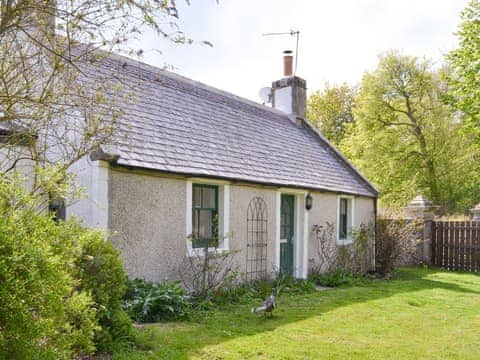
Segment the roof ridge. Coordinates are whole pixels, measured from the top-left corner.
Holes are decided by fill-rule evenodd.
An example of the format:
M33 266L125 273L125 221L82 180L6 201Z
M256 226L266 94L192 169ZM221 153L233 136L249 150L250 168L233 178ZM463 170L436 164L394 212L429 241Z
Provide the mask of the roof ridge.
M302 127L297 126L289 114L178 74L117 53L103 51L103 65L115 71L125 70L125 75L133 82L145 82L149 92L139 101L145 107L132 109L140 113L130 115L138 124L138 129L131 134L133 143L123 144L126 148L120 148L120 156L116 163L122 166L143 167L163 171L242 180L309 188L327 189L331 191L377 197L377 190L306 118ZM204 147L225 134L217 126L230 126L232 118L251 126L235 128L235 139L227 140L216 150L217 146ZM190 133L200 132L204 135L201 141L188 141L188 145L178 137L186 131ZM155 146L145 149L145 143L164 136L174 138L164 144L155 142ZM172 130L168 132L152 125L161 122L171 125ZM186 100L187 107L178 110L175 101ZM161 89L169 96L156 98ZM280 126L285 132L278 133L279 126L285 122L290 126ZM268 130L258 135L259 126ZM145 91L142 84L138 90ZM196 106L199 99L205 100ZM198 123L206 126L200 128ZM265 122L260 125L259 119ZM285 151L291 147L293 151ZM187 93L190 98L184 98Z
M123 61L130 62L132 66L136 66L155 73L160 74L191 85L193 86L200 87L208 91L211 91L215 93L255 107L259 109L287 117L290 115L278 109L264 105L254 101L235 94L230 92L187 77L178 73L164 69L158 67L114 52L108 53L108 58L119 61Z

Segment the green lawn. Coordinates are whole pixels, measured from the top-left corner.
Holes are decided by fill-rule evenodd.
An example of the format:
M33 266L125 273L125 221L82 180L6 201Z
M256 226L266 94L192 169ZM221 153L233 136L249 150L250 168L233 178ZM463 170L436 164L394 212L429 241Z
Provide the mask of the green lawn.
M373 281L363 286L347 287L304 295L283 295L278 301L278 309L271 320L250 313L250 305L230 306L197 318L189 322L151 325L139 336L152 349L133 353L115 354L115 359L309 359L349 359L354 358L377 359L480 359L480 276L414 268L402 268L391 281Z

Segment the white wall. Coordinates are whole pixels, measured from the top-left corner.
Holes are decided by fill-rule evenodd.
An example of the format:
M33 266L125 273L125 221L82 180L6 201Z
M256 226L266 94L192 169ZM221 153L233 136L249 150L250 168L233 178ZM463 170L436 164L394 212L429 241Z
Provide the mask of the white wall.
M21 146L11 146L6 144L2 144L0 148L0 171L3 173L11 168L14 163L14 160L23 157L28 157L29 155L27 147ZM34 181L34 165L33 161L25 159L26 160L21 160L16 163L14 169L16 171L24 178L25 182L25 189L28 191L32 190Z
M73 198L67 199L66 216L68 218L73 216L79 219L85 226L106 230L108 229L108 212L109 208L108 197L108 177L109 171L107 163L102 161L91 161L88 157L84 157L72 165L68 172L75 175L77 185L83 193L80 198Z
M325 226L327 222L333 224L333 234L331 248L336 248L336 246L345 246L335 244L338 234L337 235L338 195L333 193L326 193L312 192L313 202L313 206L309 213L309 237L308 256L310 265L319 258L316 236L312 226L316 225ZM353 230L359 229L361 225L369 225L374 223L374 208L375 200L371 198L357 196L353 198Z

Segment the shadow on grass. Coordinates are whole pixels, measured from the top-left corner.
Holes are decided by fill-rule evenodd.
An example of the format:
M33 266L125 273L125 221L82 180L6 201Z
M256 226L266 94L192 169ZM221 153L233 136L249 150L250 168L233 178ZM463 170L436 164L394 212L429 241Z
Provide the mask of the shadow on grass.
M187 359L190 354L197 352L206 346L213 345L240 337L250 336L264 332L272 331L281 326L320 315L341 307L389 297L399 294L434 289L480 295L480 276L474 275L474 282L469 276L464 283L458 274L451 274L437 269L404 268L397 271L394 279L389 281L372 281L360 286L346 287L303 295L284 295L278 299L278 308L272 318L267 318L249 313L251 306L257 304L231 305L220 308L216 311L198 316L193 320L187 323L155 324L148 326L151 330L142 334L144 344L152 347L156 358ZM149 355L145 354L150 359L153 354Z

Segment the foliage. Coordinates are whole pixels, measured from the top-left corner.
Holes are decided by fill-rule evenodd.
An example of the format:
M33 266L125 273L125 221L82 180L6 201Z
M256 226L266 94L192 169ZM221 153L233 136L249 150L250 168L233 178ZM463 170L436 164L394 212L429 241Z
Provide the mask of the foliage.
M429 61L390 52L381 57L377 69L364 75L358 94L354 110L355 121L349 128L340 146L348 158L372 181L376 184L382 194L381 203L387 207L398 207L406 205L414 196L422 193L439 206L443 212L465 211L476 201L480 200L477 155L469 145L474 142L472 136L460 131L461 125L441 99L446 89L437 71L432 70Z
M153 32L165 41L180 44L193 42L178 28L179 12L174 1L130 0L126 1L106 0L81 0L77 1L59 0L1 0L0 5L0 107L0 122L6 131L0 146L4 155L0 161L0 168L5 172L35 164L35 172L31 180L31 192L49 193L39 181L38 171L45 167L56 166L59 173L67 176L67 170L78 160L97 150L99 146L111 143L113 134L119 131L119 120L123 115L121 104L132 100L135 95L132 90L125 87L124 74L113 69L109 71L95 71L112 52L127 54L131 57L140 57L145 49L140 49L138 40L145 31Z
M11 183L3 178L0 181L0 319L1 326L0 337L0 358L69 358L75 355L89 354L95 349L93 338L94 333L98 328L93 302L88 291L77 289L79 282L73 275L75 267L75 256L81 253L80 245L75 242L67 226L57 226L47 217L35 211L38 203L26 195L18 183ZM64 239L72 240L65 243Z
M358 229L352 229L352 240L353 238L351 261L351 273L356 276L362 276L373 270L373 266L372 266L374 254L373 253L373 242L375 238L375 226L373 222L367 223L369 224L361 223Z
M313 282L308 280L296 279L292 276L281 272L277 272L274 277L270 290L273 286L276 290L278 298L284 293L297 294L308 293L315 290ZM270 295L270 291L267 292L269 293L263 292L262 297L264 298L268 295Z
M225 250L220 248L221 243L226 239L219 239L218 231L218 215L213 218L213 238L211 242L206 241L203 248L186 249L186 254L178 270L178 274L184 285L192 294L195 297L206 299L210 297L221 288L227 288L233 286L237 283L238 273L234 265L235 255L240 251L236 250ZM189 241L195 240L189 237Z
M324 136L333 144L337 146L339 145L344 136L346 125L354 121L352 110L354 103L355 93L355 89L349 86L345 83L339 86L331 86L327 83L322 91L316 91L309 97L307 105L307 118L312 121Z
M187 318L191 309L190 298L185 290L179 283L175 282L152 283L139 279L128 281L128 288L125 297L124 307L133 320L140 322L150 322L167 321Z
M326 222L325 225L313 225L314 239L315 239L314 243L316 251L315 258L311 258L311 270L313 274L318 274L332 270L336 265L336 257L337 253L336 242L336 228L334 223L330 222Z
M419 225L416 221L403 219L393 219L379 218L377 221L376 232L376 259L377 271L385 277L390 278L393 273L396 261L398 260L402 253L407 250L414 237Z
M69 358L111 348L112 343L120 344L133 339L130 318L120 309L124 288L125 274L118 253L100 232L84 229L73 220L56 224L45 214L38 211L43 198L27 195L22 186L23 182L16 178L10 179L3 177L0 181L0 266L0 322L2 326L0 333L0 357L13 358Z
M126 288L126 276L120 256L120 252L109 242L104 240L104 233L82 230L76 223L67 223L69 234L78 234L81 245L81 252L75 261L82 288L90 292L97 308L97 318L101 329L96 333L95 340L98 350L109 350L121 343L126 345L134 340L132 330L131 321L122 308L123 298Z
M257 302L262 301L268 297L271 293L271 288L276 288L278 298L284 294L307 294L315 290L313 281L294 279L291 275L287 275L280 272L276 272L272 279L258 279L245 283L235 283L219 288L206 299L195 298L193 304L196 309L207 310L213 309L220 305L225 306L231 304L250 304L252 301Z
M461 18L462 21L457 35L459 39L459 47L448 54L447 59L450 67L450 71L446 76L449 86L447 99L449 104L461 112L466 121L464 130L477 136L477 145L480 145L480 79L478 75L480 72L480 2L477 0L472 0L462 13Z
M347 273L353 276L363 276L372 269L372 260L374 229L373 224L361 224L358 229L352 229L352 243L344 245L336 245L336 228L334 223L326 222L325 225L314 225L313 228L316 251L315 257L310 259L311 265L311 271L315 276L327 273L333 273L342 272Z
M366 282L362 285L298 295L289 293L280 298L272 319L249 315L249 310L256 302L218 307L213 311L196 315L194 321L168 326L154 324L141 329L142 342L151 347L148 351L122 352L114 354L114 359L185 359L189 358L208 359L253 359L257 358L274 359L352 359L417 359L426 357L440 359L476 359L480 350L478 327L478 294L480 290L480 278L474 274L447 272L416 267L412 268L399 268L391 281L378 280Z

